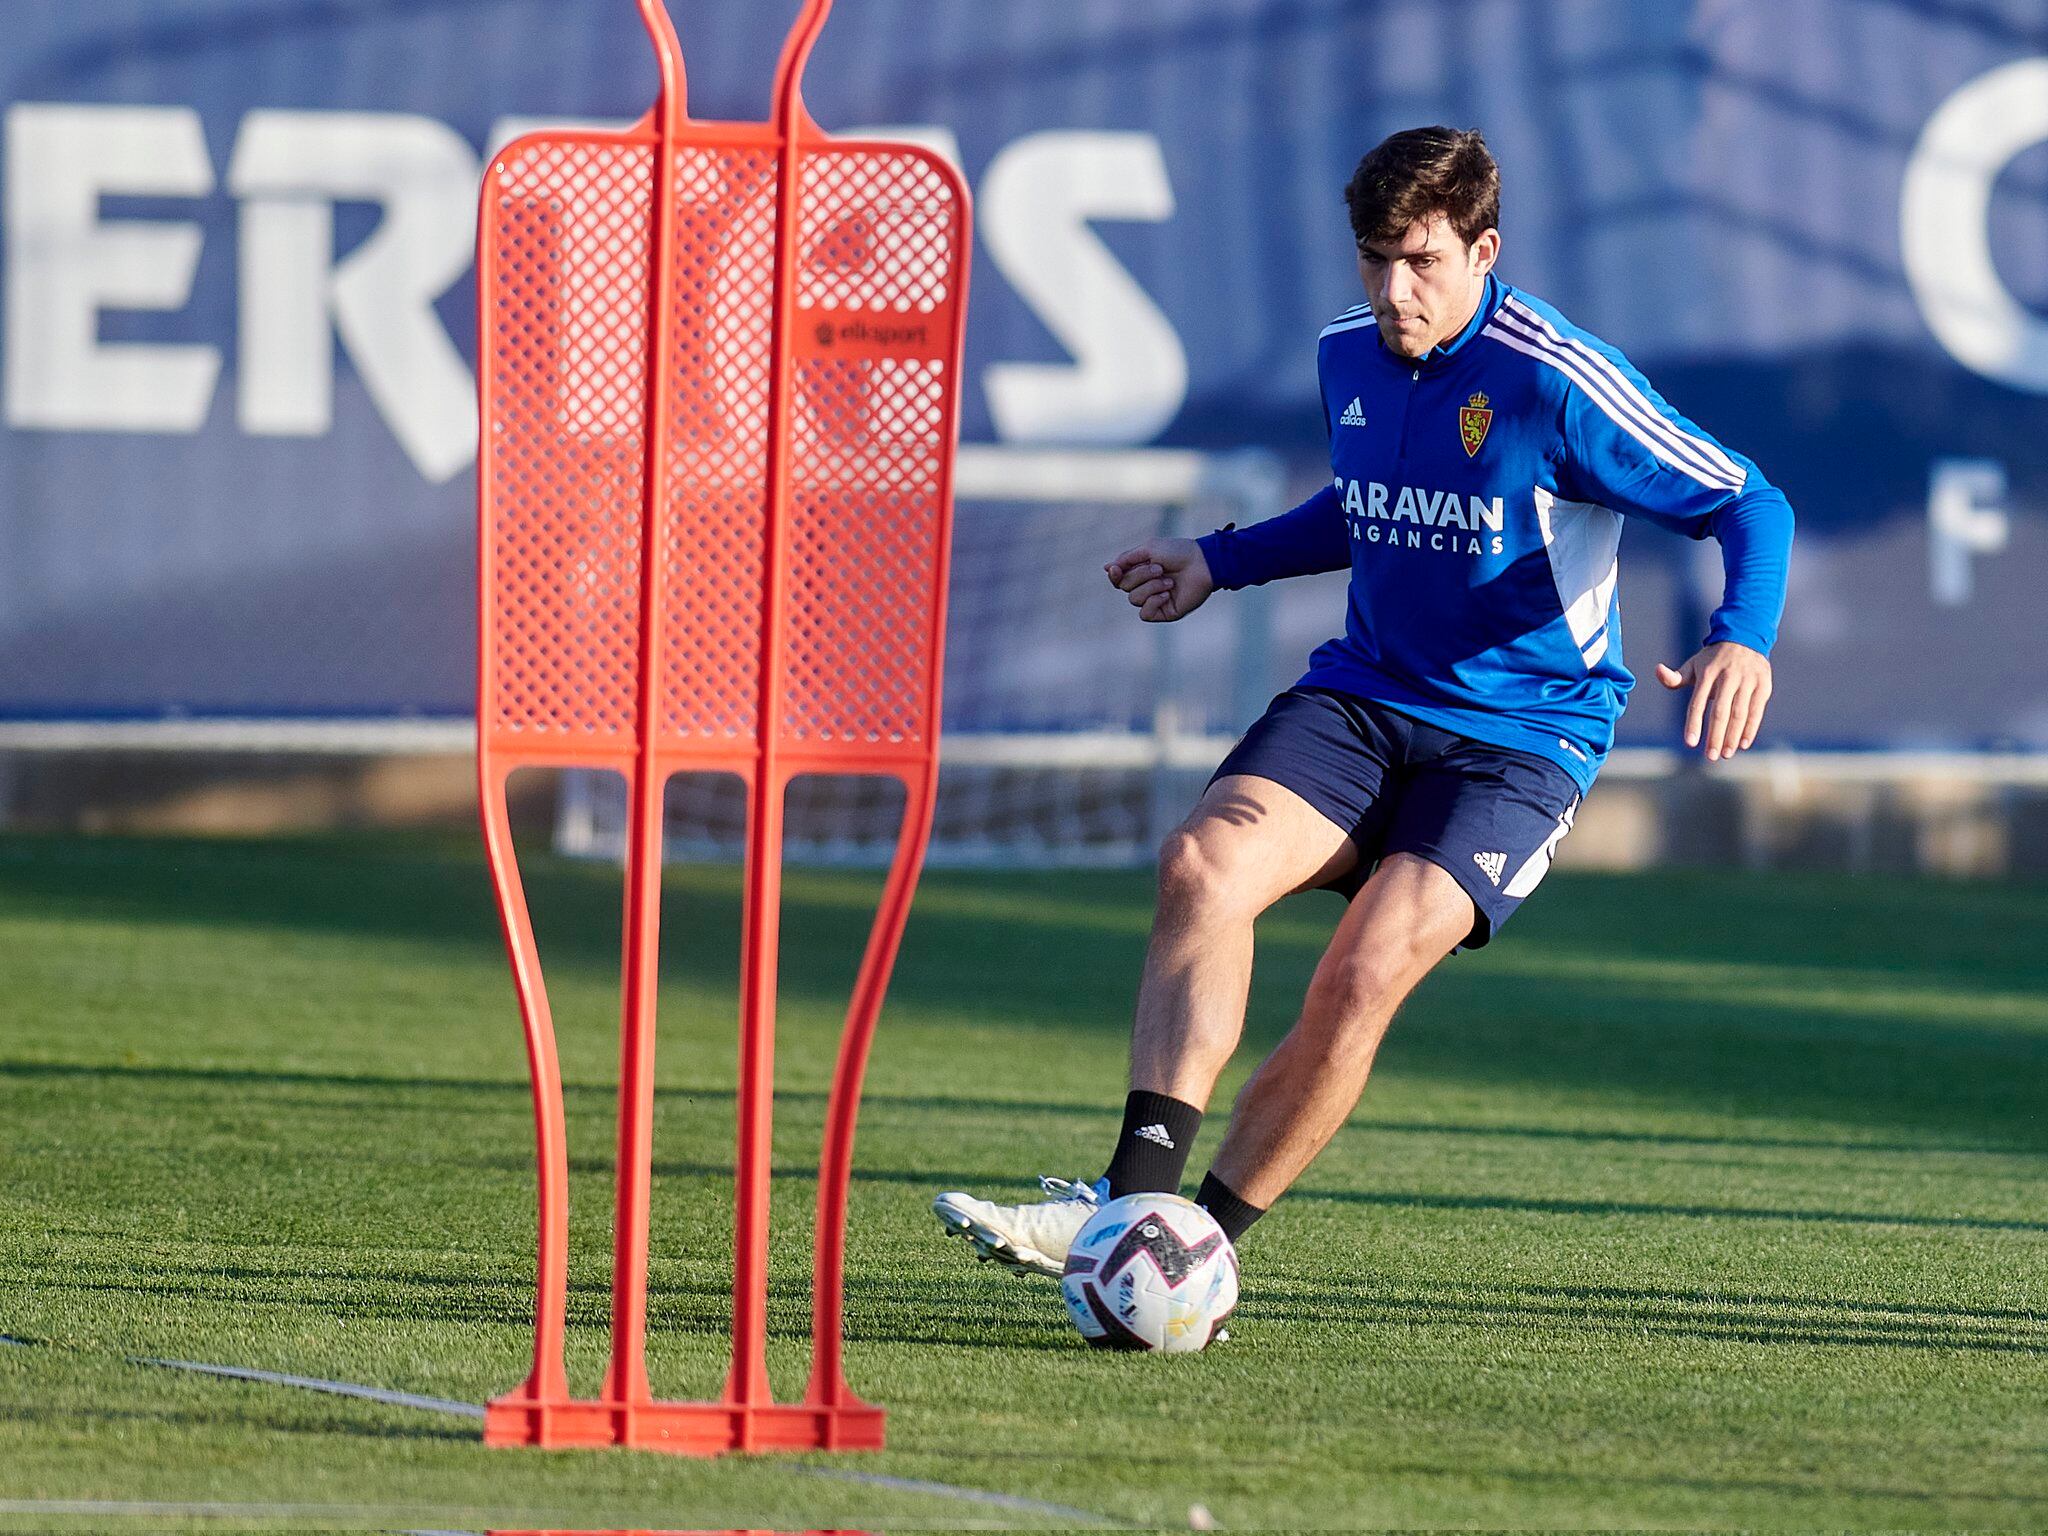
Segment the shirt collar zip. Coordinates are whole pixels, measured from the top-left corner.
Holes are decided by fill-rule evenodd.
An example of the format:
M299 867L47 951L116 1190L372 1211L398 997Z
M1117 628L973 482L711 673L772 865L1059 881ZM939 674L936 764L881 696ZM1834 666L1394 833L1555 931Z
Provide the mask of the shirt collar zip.
M1419 359L1402 359L1385 347L1384 339L1380 338L1381 352L1391 364L1412 372L1444 366L1469 341L1481 330L1505 299L1505 286L1490 272L1484 282L1481 299L1473 315L1457 335L1448 341L1437 345Z

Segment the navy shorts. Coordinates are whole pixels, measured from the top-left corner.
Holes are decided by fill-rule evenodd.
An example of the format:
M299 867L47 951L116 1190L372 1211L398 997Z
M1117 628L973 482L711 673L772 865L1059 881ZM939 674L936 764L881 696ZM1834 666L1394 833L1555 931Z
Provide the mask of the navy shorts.
M1331 690L1296 687L1278 696L1225 759L1210 782L1232 775L1252 775L1282 784L1344 831L1361 853L1355 869L1325 885L1349 898L1357 893L1380 860L1393 853L1409 853L1430 861L1452 875L1473 901L1478 915L1464 947L1483 947L1540 882L1577 812L1582 792L1564 768L1536 754L1496 747L1417 721L1383 705Z

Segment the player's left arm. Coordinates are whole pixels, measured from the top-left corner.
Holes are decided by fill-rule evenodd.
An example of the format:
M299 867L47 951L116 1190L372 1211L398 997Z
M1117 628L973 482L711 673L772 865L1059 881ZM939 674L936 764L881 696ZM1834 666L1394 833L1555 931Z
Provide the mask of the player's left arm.
M1761 482L1716 509L1708 530L1722 546L1725 596L1712 618L1705 644L1678 667L1658 662L1656 677L1669 691L1692 690L1684 723L1687 746L1704 746L1708 761L1727 758L1754 745L1774 685L1770 657L1783 605L1794 514L1780 491Z
M1558 469L1565 494L1638 516L1695 539L1714 537L1723 549L1724 592L1701 647L1680 665L1657 664L1658 680L1670 691L1691 690L1683 732L1688 746L1703 747L1709 761L1724 759L1754 744L1774 685L1770 658L1783 612L1794 520L1787 498L1747 458L1724 447L1672 408L1618 356L1613 371L1600 377L1597 396L1574 384L1565 406L1565 455Z

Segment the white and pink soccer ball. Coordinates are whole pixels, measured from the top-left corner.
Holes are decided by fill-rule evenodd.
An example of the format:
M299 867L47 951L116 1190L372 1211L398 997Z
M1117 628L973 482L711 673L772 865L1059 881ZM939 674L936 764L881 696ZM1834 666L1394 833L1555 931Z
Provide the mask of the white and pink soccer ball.
M1202 1351L1214 1338L1240 1298L1236 1251L1211 1214L1177 1194L1141 1193L1111 1201L1090 1217L1072 1242L1060 1286L1069 1315L1085 1339L1095 1347L1174 1353Z

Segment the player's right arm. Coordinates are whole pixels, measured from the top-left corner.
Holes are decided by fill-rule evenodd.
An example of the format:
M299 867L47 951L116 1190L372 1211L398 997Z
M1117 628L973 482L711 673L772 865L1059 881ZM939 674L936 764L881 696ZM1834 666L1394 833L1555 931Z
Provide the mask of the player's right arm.
M1112 584L1122 590L1146 622L1170 622L1191 613L1215 590L1233 590L1289 577L1351 568L1350 537L1335 488L1328 486L1288 513L1244 529L1226 528L1198 539L1151 539L1122 553L1104 567Z

